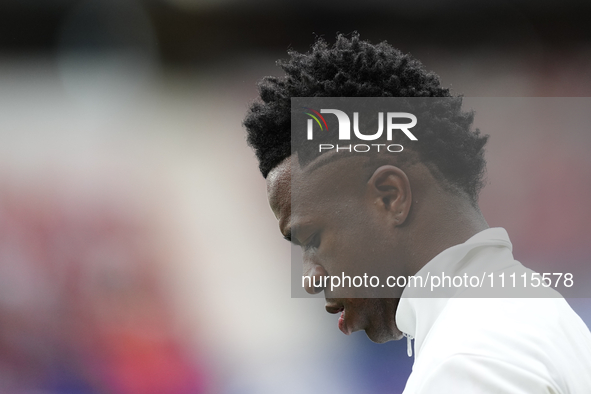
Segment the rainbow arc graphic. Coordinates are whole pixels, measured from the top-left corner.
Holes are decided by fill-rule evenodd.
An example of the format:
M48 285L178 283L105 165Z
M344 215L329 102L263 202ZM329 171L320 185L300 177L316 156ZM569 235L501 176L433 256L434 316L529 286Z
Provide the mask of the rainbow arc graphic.
M311 108L305 107L301 107L305 110L313 112L314 114L304 111L304 113L308 115L315 120L318 125L320 126L321 130L324 130L322 124L318 118L320 118L324 124L325 127L328 132L328 127L326 122L322 115L317 111Z

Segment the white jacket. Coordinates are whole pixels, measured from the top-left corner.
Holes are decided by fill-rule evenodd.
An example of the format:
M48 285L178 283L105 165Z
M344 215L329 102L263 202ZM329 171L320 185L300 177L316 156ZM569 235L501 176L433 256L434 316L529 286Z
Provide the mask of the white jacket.
M465 288L449 289L450 298L412 298L413 290L406 288L403 293L396 315L397 326L407 337L415 337L415 363L403 394L453 393L458 394L489 394L496 393L523 394L551 393L591 394L591 334L586 325L558 293L552 298L462 298L468 294ZM464 243L445 250L423 267L417 275L444 271L450 275L468 271L475 267L481 267L497 275L501 272L531 272L513 259L511 243L505 230L500 227L482 231Z

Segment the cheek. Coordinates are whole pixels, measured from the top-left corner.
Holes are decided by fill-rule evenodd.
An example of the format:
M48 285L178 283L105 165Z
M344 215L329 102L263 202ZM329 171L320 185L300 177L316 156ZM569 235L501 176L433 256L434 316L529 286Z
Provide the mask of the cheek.
M338 242L339 246L336 249L335 257L339 258L343 266L345 265L356 274L363 274L364 273L381 276L385 273L391 274L393 267L395 251L391 237L376 226L358 224L345 227L340 233Z
M317 254L318 260L330 275L362 276L365 274L382 278L392 275L399 275L396 268L395 249L392 234L387 227L386 220L374 217L378 214L373 210L368 210L364 204L343 203L333 207L331 214L327 218L321 237L321 242Z
M318 255L321 264L331 276L348 277L352 279L342 279L342 281L348 280L353 285L348 287L339 286L340 281L335 280L338 286L330 291L331 296L340 297L396 297L401 293L397 287L392 288L385 285L390 277L397 277L403 274L403 264L396 258L397 254L390 234L385 233L378 228L370 226L361 227L362 223L353 223L349 222L342 225L339 230L335 229L322 240ZM378 306L374 305L373 310Z
M340 275L343 273L347 275L362 275L371 266L367 263L369 254L367 249L370 244L369 239L355 228L350 226L343 226L339 230L335 231L329 236L328 235L323 239L318 255L323 259L323 264L332 275Z

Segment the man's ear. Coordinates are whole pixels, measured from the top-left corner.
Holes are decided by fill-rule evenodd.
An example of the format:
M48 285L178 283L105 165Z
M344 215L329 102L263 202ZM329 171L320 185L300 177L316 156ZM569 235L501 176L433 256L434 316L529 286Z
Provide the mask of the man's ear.
M382 210L387 217L391 219L394 226L402 225L407 218L412 202L412 197L410 183L406 173L396 166L389 165L385 165L376 169L367 184L371 198L378 209Z

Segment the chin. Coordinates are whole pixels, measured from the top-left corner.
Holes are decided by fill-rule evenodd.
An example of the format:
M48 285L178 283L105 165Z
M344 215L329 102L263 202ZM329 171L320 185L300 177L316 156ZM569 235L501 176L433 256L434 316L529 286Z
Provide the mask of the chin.
M378 330L370 328L366 328L365 331L367 336L372 342L380 344L385 343L389 341L402 339L402 334L398 335L395 335L387 330Z

